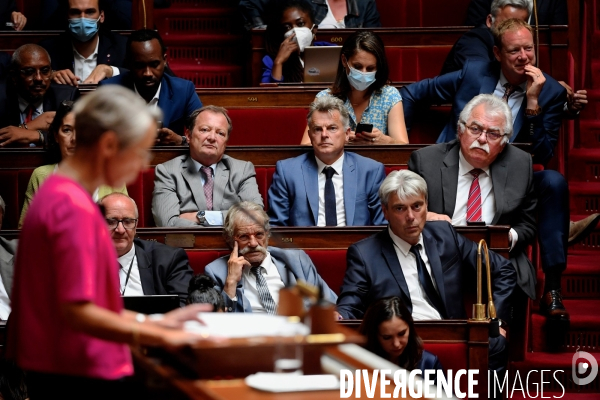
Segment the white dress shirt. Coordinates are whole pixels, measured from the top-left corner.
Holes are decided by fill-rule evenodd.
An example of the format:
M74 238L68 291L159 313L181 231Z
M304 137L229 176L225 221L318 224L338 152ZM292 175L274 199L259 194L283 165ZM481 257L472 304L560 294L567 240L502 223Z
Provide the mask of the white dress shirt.
M330 166L337 172L332 176L332 180L335 192L337 221L337 226L346 226L343 185L343 171L344 154ZM315 157L317 165L318 176L319 208L317 226L326 226L325 211L325 189L326 177L322 170L328 165L324 163L317 157Z
M269 291L276 305L279 303L279 290L285 287L277 268L273 262L269 252L261 264L264 269L263 272L263 276L266 280ZM246 298L250 303L253 312L263 313L267 312L261 303L257 288L257 283L256 276L251 272L250 267L244 267L242 274L242 278L244 281L244 294ZM237 301L237 296L232 300Z
M118 261L120 265L119 273L120 283L120 293L124 296L144 296L135 250L135 245L133 245L129 252L118 258ZM131 268L129 279L126 287L124 286L127 279L127 274L130 268Z
M512 119L513 124L514 124L519 111L525 98L527 85L527 81L526 81L520 85L521 90L517 90L513 93L512 93L508 99L508 105L511 110L513 121ZM504 84L508 83L507 79L501 71L500 73L500 77L493 94L498 97L503 98L505 91ZM513 133L513 137L517 134Z
M7 320L11 312L10 301L1 276L0 277L0 320Z
M154 107L154 108L158 107L158 104L160 93L162 83L159 83L159 85L155 94L153 97L147 104L150 107ZM141 97L138 90L137 91L137 87L134 83L134 90L137 95ZM214 168L213 171L214 173Z
M327 13L325 17L318 26L319 29L345 29L345 22L344 18L338 21L333 14L330 6L328 0L326 2L328 9Z
M394 244L394 248L400 264L401 269L408 287L412 306L412 316L415 321L420 320L438 320L442 319L439 313L426 299L424 291L419 281L418 272L415 255L409 251L412 245L395 235L388 226L388 230ZM437 284L431 273L431 268L424 246L421 234L419 239L420 249L420 254L423 261L434 285L437 291Z
M474 179L470 172L474 168L465 158L459 149L459 168L457 190L456 200L454 212L452 216L452 225L457 226L466 226L467 209L468 195L470 187ZM481 195L482 209L482 219L487 225L491 224L496 213L495 197L493 189L493 185L490 168L483 168L479 176L479 183ZM510 229L511 239L511 250L518 240L518 233L512 228Z
M99 43L100 39L98 38L94 52L90 56L86 58L79 53L73 45L73 52L74 58L73 67L74 75L79 77L82 79L78 83L85 81L96 67L97 63ZM121 73L117 67L111 66L113 73L113 77L118 75Z

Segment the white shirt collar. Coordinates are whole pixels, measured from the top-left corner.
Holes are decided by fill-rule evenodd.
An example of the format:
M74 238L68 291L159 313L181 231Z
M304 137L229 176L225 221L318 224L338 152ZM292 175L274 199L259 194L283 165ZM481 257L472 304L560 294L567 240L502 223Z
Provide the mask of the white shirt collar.
M192 158L192 160L196 168L196 172L199 172L201 167L203 167L205 166ZM209 166L211 168L213 172L213 178L216 174L216 169L217 163L216 163Z
M333 164L329 165L328 165L323 162L315 155L315 161L316 159L318 173L321 173L326 166L330 166L331 167L335 170L337 174L340 174L343 168L344 158L345 154L343 152L339 159L334 162Z
M505 84L509 82L501 70L500 72L500 76L499 81L500 86L504 87ZM524 81L524 82L518 85L521 89L524 94L526 92L527 84L527 80Z
M158 104L160 93L162 82L160 82L156 92L153 97L148 103L148 106L158 106ZM138 91L136 86L134 83L134 90L137 95L141 97L141 96Z
M469 173L471 170L475 169L465 158L460 149L459 151L459 176L465 175ZM483 172L489 176L491 176L490 173L489 166L484 168L480 168Z
M128 269L130 264L135 256L135 244L132 244L132 248L125 254L120 257L118 257L118 261L121 266L126 270Z
M73 44L72 45L74 56L75 57L79 58L81 60L92 60L97 59L99 46L99 36L94 51L90 56L86 58L84 57L78 52Z
M389 225L388 226L388 231L393 242L400 250L404 255L406 258L410 252L410 250L413 245L410 244L396 235L394 233ZM419 237L418 245L419 243L424 250L424 245L423 241L422 232Z

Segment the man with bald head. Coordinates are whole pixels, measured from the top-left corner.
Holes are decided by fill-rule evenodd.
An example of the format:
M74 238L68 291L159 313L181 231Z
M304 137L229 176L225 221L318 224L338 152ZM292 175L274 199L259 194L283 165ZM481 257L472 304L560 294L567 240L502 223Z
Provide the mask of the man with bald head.
M48 128L60 103L65 100L75 100L80 96L77 88L62 85L52 84L50 80L52 71L50 58L46 50L36 44L27 44L18 48L13 54L8 78L0 81L0 147L11 145L28 145L33 144L42 146L46 143L45 132Z
M138 209L133 199L121 193L112 193L101 199L100 204L104 209L104 213L118 257L121 295L125 296L177 294L180 298L180 305L184 306L187 299L189 282L193 275L187 255L183 249L171 247L157 242L143 240L135 238L138 218Z

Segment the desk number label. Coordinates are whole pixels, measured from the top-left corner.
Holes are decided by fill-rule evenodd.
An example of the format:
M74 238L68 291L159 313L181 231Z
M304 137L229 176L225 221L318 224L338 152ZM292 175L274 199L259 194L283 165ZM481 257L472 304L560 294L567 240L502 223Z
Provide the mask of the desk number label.
M291 243L293 242L293 238L289 237L282 237L281 240L282 242L287 243Z
M258 102L258 97L248 97L248 102Z
M329 40L333 43L341 43L343 42L343 38L341 37L333 37Z

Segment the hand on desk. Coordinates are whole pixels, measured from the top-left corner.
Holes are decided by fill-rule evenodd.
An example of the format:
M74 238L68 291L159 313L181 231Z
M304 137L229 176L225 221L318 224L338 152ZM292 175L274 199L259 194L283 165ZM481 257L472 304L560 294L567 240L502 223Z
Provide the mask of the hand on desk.
M153 321L158 325L166 328L175 329L181 329L186 321L193 320L203 324L203 322L199 317L199 312L209 312L213 311L213 306L209 304L192 304L185 307L174 310L168 313L164 314L164 318Z

